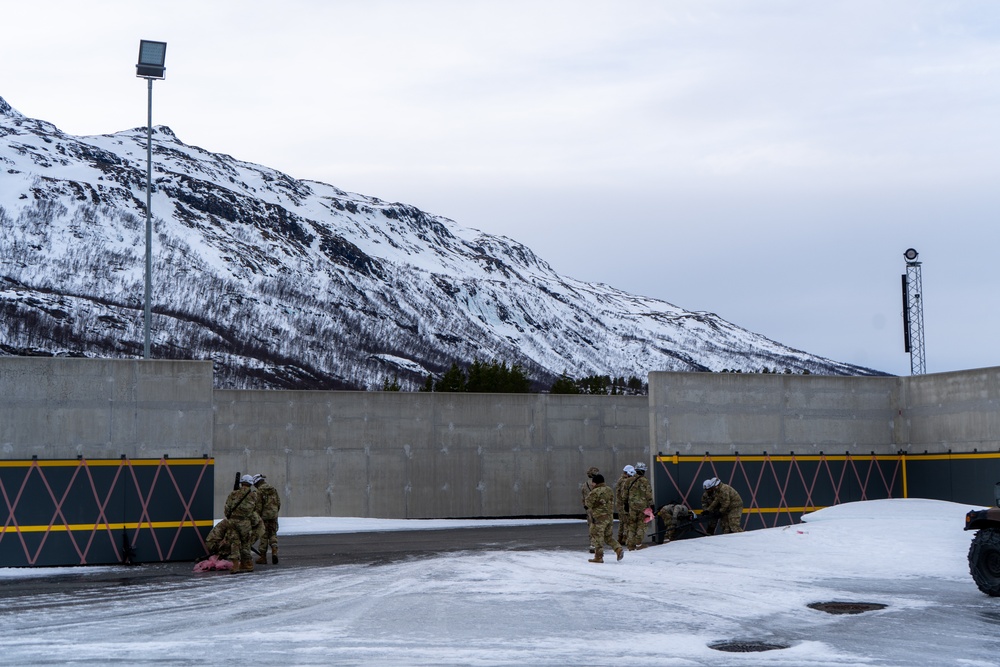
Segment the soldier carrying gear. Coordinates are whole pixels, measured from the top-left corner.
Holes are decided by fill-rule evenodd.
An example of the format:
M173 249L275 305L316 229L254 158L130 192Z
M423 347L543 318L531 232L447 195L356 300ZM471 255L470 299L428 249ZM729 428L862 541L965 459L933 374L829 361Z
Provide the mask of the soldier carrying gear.
M593 518L591 512L586 507L586 499L590 492L594 489L595 485L592 478L600 472L598 468L591 466L586 472L587 480L581 486L582 501L585 511L588 524L588 535L590 535L590 553L595 553L596 546L593 538L591 529L593 524Z
M233 562L233 573L253 571L254 565L250 555L252 543L251 536L251 527L254 519L257 515L255 509L255 502L253 498L252 475L243 475L240 480L240 487L232 491L227 498L224 508L224 515L228 522L228 529L226 539L230 546L230 558Z
M649 480L645 477L646 465L642 462L638 462L634 468L635 476L627 482L624 493L625 499L625 507L628 517L626 537L626 545L629 550L645 548L646 521L644 515L646 509L652 507L652 490Z
M256 562L260 564L266 563L266 553L269 546L272 553L272 564L278 564L278 542L277 538L278 526L278 515L281 503L277 490L266 482L266 475L258 474L253 477L253 483L256 488L257 501L256 506L263 525L259 548L259 556Z
M743 506L743 500L737 491L732 487L720 481L717 476L703 481L704 490L701 501L703 510L702 514L710 518L707 530L710 535L714 534L719 524L721 524L723 534L739 532L743 532L741 525Z
M626 465L623 469L621 477L617 480L614 491L614 495L617 511L619 523L618 532L618 541L624 545L627 541L628 527L628 523L627 500L625 496L625 488L630 480L635 474L635 468L630 465Z
M594 522L591 528L592 540L596 545L594 557L588 560L593 563L603 563L603 547L606 543L614 549L618 560L622 560L624 551L621 544L614 539L612 530L614 501L614 496L612 490L604 484L604 476L598 473L592 478L595 486L585 501L585 505L594 517Z

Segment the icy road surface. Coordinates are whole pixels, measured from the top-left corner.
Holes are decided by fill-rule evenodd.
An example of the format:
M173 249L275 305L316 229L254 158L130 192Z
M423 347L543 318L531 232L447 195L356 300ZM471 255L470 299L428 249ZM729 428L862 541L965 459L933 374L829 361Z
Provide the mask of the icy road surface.
M822 510L795 526L681 541L627 553L622 563L588 564L586 549L524 551L486 550L407 559L379 565L355 564L313 567L261 566L252 574L212 574L128 580L119 585L50 587L46 593L2 596L0 658L2 664L106 665L246 663L272 665L794 665L991 666L1000 664L1000 601L979 593L967 571L966 555L972 534L962 531L965 505L913 499L853 503ZM344 532L345 519L282 519L286 532ZM832 615L806 607L824 601L873 602L887 608L854 615ZM766 652L729 654L709 646L731 640L768 642L788 646ZM0 587L33 576L58 577L65 569L48 572L0 569ZM364 533L414 524L352 519L349 527ZM440 530L441 540L460 541L462 530ZM585 526L580 521L581 544L586 545Z

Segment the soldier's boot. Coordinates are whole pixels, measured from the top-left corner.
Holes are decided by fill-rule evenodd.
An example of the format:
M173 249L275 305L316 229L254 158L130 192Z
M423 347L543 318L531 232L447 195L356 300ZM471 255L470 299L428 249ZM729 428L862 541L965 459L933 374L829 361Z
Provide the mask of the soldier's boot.
M615 550L616 556L618 561L622 560L624 555L624 551L620 546L619 548Z
M272 557L271 562L276 565L279 561L278 556L278 548L276 545L271 547L272 553Z
M594 558L588 559L588 562L595 563L604 563L603 556L603 548L597 548L595 552Z
M267 561L266 556L266 549L260 551L258 558L255 561L256 564L266 564Z
M241 564L239 558L232 558L232 568L230 569L230 573L237 573L241 572Z
M252 558L241 561L241 571L246 572L250 572L254 571L254 563Z

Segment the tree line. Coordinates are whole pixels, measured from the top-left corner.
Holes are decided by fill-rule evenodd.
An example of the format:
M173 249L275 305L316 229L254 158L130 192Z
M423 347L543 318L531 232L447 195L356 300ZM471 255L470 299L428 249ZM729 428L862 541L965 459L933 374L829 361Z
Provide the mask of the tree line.
M437 378L428 373L424 383L417 391L426 392L531 393L533 384L519 364L508 365L505 361L497 360L486 362L477 359L463 368L458 362L453 362L448 370ZM548 393L557 394L626 395L645 395L649 386L637 377L612 377L608 375L593 375L576 379L563 372L548 389ZM398 376L394 376L391 380L387 377L383 379L381 391L402 391Z

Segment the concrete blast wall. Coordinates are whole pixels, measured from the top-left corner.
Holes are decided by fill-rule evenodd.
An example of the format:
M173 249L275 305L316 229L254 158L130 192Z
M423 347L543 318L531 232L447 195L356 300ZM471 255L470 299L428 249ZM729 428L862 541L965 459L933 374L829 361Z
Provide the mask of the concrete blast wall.
M530 394L471 394L378 392L216 391L215 445L217 498L231 489L233 471L263 472L283 496L282 512L291 516L349 516L399 518L427 518L581 514L579 487L589 466L596 465L614 478L625 464L648 459L648 403L645 397L565 396Z
M612 482L624 465L663 454L851 454L938 453L1000 450L1000 368L913 377L867 378L756 374L650 373L650 397L368 392L213 391L211 362L7 357L0 360L0 459L145 458L215 457L215 498L219 513L235 471L265 473L283 495L283 514L416 518L581 514L578 488L587 467L597 465Z
M81 456L87 459L158 458L167 455L174 458L212 456L213 394L212 362L111 360L70 358L0 357L0 459L72 459Z
M896 453L892 435L898 378L842 377L771 374L656 373L649 375L650 423L651 443L654 453L692 455L772 454L793 452L797 454L843 454Z
M837 377L823 376L654 372L649 375L651 452L687 455L777 454L894 454L902 451L909 454L986 451L1000 451L1000 367L911 377Z
M1000 451L1000 367L901 378L895 439L897 446L911 454L986 451Z

